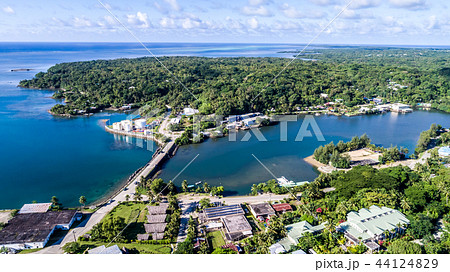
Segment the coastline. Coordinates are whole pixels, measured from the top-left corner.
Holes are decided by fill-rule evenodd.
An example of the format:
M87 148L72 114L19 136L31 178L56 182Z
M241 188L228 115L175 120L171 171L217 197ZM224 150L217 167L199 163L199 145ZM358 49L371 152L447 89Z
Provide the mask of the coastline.
M326 165L321 163L318 161L314 159L314 155L311 155L305 158L304 159L305 163L306 162L312 166L318 168L326 166Z

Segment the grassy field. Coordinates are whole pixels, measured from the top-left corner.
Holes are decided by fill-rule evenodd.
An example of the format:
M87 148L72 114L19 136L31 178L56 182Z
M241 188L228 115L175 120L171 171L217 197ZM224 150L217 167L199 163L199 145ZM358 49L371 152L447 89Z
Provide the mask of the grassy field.
M208 239L210 243L214 249L221 246L225 245L225 242L222 236L220 231L216 231L208 233Z
M133 221L141 222L145 222L147 211L146 207L148 204L136 202L124 202L115 207L103 220L114 217L115 218L120 217L124 218L127 224ZM135 220L136 218L137 216L137 220Z
M137 237L137 234L145 233L144 223L145 223L147 219L146 216L148 212L146 206L149 205L144 203L138 202L124 202L115 207L103 220L106 220L110 218L116 218L121 217L125 219L125 223L129 225L123 234L126 239L131 241L135 241Z
M147 244L127 243L116 243L109 245L111 246L117 244L121 250L124 246L130 253L137 254L170 254L171 252L171 246L169 245L159 245ZM81 246L87 248L91 249L102 245L107 245L107 243L99 242L79 242Z

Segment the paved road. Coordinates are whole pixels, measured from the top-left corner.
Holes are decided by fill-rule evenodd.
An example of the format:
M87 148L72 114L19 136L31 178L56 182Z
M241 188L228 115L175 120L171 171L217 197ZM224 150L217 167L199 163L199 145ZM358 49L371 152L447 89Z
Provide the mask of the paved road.
M196 206L198 205L198 201L181 200L180 202L179 200L179 206L182 210L180 218L180 227L177 239L177 243L183 242L186 239L188 223L191 213L195 211Z

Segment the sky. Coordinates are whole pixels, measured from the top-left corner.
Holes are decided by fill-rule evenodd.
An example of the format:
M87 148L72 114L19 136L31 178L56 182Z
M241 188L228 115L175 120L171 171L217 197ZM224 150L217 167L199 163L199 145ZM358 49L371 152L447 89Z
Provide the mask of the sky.
M75 1L61 0L1 0L0 5L0 41L17 42L136 42L136 38L144 42L274 43L306 43L313 41L317 44L378 44L401 45L450 45L450 14L448 1L428 0L274 0L96 0L79 0ZM125 30L124 26L133 33L135 37Z

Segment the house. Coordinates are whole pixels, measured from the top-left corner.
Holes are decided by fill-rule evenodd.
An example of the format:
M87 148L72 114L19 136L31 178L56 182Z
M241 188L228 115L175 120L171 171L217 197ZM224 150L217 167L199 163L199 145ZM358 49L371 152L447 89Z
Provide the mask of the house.
M190 108L188 107L189 108L184 108L184 115L189 116L193 115L200 112L198 111L200 110Z
M293 210L290 204L286 203L280 203L276 204L273 204L272 207L277 213L283 213L289 211L293 211Z
M244 214L240 214L236 215L232 215L224 217L221 218L225 231L225 238L230 241L237 241L252 235L252 228L246 218Z
M251 119L246 119L242 122L244 122L244 125L249 126L255 125L256 123L256 118L249 118Z
M278 254L285 253L286 251L282 245L278 243L276 243L272 245L268 248L270 253L271 254Z
M307 254L307 253L300 249L295 251L294 251L289 254Z
M146 233L151 234L153 240L162 240L164 237L164 232L167 225L167 223L154 223L152 224L144 224L144 226Z
M303 221L286 226L286 237L280 240L275 244L270 247L269 250L272 248L271 254L276 254L290 251L291 247L298 244L300 239L304 234L308 232L314 234L316 234L320 232L324 229L327 222L321 224L316 226L312 226L311 224L306 221Z
M400 103L395 103L391 105L391 111L396 112L405 113L412 112L412 108L411 110L410 106Z
M88 250L88 254L123 254L122 250L116 245L111 246L107 248L103 245L101 246L100 246L90 250Z
M160 205L156 206L147 206L148 214L152 215L161 214L166 214L166 211L169 205L166 203L160 203Z
M344 235L348 240L350 244L359 244L362 242L371 250L375 250L379 248L377 241L385 238L385 232L402 232L409 223L409 220L402 213L397 210L385 207L380 207L373 205L368 209L364 208L356 212L351 212L347 214L347 220L336 227L336 230L344 233Z
M324 93L322 93L321 92L320 97L324 98L328 98L328 94Z
M377 104L383 103L382 102L382 98L373 98L373 100L372 101Z
M150 236L150 234L137 234L137 240L140 241L145 241L149 240Z
M438 152L439 156L443 157L447 157L450 156L450 146L443 146L445 147L440 147L438 150Z
M204 238L198 238L194 239L194 249L199 248L202 244L206 243L206 239Z
M152 224L155 223L164 223L166 219L166 214L149 214L148 216L147 214L147 219L148 223Z
M0 232L0 248L4 247L16 250L43 248L47 243L54 231L59 229L68 230L75 221L79 219L75 210L63 210L61 211L53 211L29 213L31 212L20 213L13 217L8 223ZM43 208L46 205L42 205ZM27 211L27 207L24 211Z
M271 217L276 215L275 211L268 203L264 202L265 203L251 204L249 206L250 210L254 217L261 221L263 221L270 218Z

